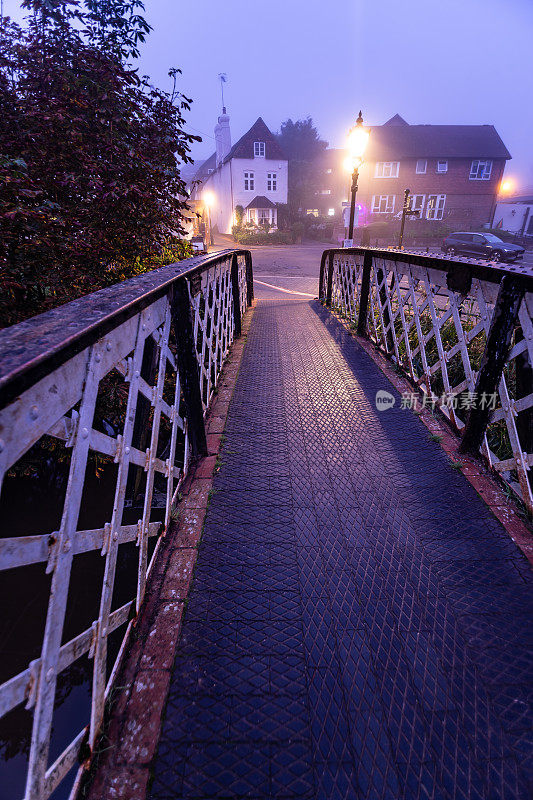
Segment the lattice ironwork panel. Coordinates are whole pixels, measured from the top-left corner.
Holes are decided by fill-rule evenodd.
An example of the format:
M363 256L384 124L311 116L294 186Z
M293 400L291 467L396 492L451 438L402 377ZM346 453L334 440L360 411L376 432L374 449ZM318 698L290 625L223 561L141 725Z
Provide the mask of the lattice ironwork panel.
M533 510L533 450L529 426L525 421L528 414L533 414L533 387L531 383L531 366L533 362L533 293L526 294L519 310L519 323L514 334L512 347L495 397L475 397L475 384L490 327L499 286L496 277L493 281L472 277L469 290L462 294L448 287L448 271L442 268L438 259L427 259L428 266L412 263L407 253L404 259L390 258L378 253L372 255L368 323L369 336L411 379L423 394L423 404L432 407L438 406L459 431L464 427L467 413L473 402L490 403L491 415L481 450L489 463L520 496L529 509ZM336 253L333 258L332 305L354 324L358 317L362 275L362 253Z
M188 426L179 375L180 332L173 323L173 286L145 307L132 314L40 377L0 411L0 478L7 488L16 475L31 469L35 458L59 465L66 478L56 511L58 529L48 531L46 518L36 515L33 534L0 539L0 570L6 572L41 563L51 578L40 656L0 686L0 717L24 703L33 718L26 790L26 800L46 800L79 761L80 747L93 747L101 724L105 702L112 687L133 621L143 602L146 585L163 534L167 528L180 482L187 473L190 457ZM231 266L233 254L210 258L201 276L201 290L194 294L198 281L184 279L189 289L204 409L208 404L234 336ZM82 657L93 663L90 720L80 720L80 731L51 764L50 743L60 676ZM92 585L96 617L90 626L71 635L69 604L79 560L97 554L99 582ZM247 266L244 254L237 255L241 313L247 308ZM90 487L94 475L105 472L108 496L97 509ZM124 562L130 567L134 560L136 577L127 600L117 580ZM98 526L87 528L82 523L88 518L101 520Z

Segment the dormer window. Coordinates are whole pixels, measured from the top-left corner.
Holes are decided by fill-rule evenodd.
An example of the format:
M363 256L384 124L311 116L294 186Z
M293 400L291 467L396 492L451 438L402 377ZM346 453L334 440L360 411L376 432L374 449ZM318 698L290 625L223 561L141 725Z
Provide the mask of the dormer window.
M254 157L265 157L265 142L257 141L255 142L254 143Z

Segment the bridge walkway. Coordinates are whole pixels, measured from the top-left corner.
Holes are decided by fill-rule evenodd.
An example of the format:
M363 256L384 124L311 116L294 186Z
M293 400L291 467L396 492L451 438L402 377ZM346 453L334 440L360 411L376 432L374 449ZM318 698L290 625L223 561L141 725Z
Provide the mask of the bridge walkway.
M221 464L209 510L173 674L151 792L153 800L188 798L337 798L475 800L526 798L532 773L531 572L528 563L470 485L412 412L397 405L383 413L376 410L375 392L392 386L353 338L317 301L260 301L255 311L229 413Z

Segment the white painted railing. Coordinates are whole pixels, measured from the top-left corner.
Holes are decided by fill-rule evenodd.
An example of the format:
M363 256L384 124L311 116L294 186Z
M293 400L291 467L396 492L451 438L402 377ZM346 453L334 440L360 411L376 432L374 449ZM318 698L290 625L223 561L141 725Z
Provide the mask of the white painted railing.
M487 347L495 310L502 301L501 287L506 283L516 299L504 363L494 387L494 400L485 397L485 403L496 401L482 435L481 450L488 462L519 495L533 513L533 483L531 479L533 463L533 371L533 273L522 267L475 262L467 259L450 259L434 254L430 256L400 251L353 248L326 251L323 256L319 287L321 298L354 324L361 335L366 335L397 364L423 394L428 405L437 405L457 430L462 432L469 425L467 405L483 402L478 395L480 363L489 361L494 355Z
M96 741L108 697L134 620L141 606L162 533L166 532L178 487L187 473L192 451L206 448L203 420L233 338L240 333L240 319L252 297L251 257L247 251L227 251L215 256L200 257L161 269L91 295L1 332L0 482L31 448L47 436L59 443L53 457L70 460L59 531L42 530L37 512L33 535L0 539L0 571L43 562L52 578L41 656L0 686L0 717L22 703L34 713L25 800L45 800L78 762L81 748L88 754ZM87 652L93 663L90 721L85 719L79 731L55 762L49 764L49 748L58 675ZM99 613L93 625L69 641L62 642L73 563L80 554L98 550L105 561L102 585L91 589L101 593ZM78 520L91 453L116 463L113 510L107 522L96 530L79 530ZM119 607L112 607L120 546L134 541L138 547L136 596ZM123 397L120 425L114 431L95 426L95 411L100 403L108 402L111 389L114 397ZM124 513L135 467L143 474L141 510L137 524L124 524ZM165 484L163 520L154 520L154 481ZM108 636L121 628L123 632L120 650L110 669L108 665ZM148 557L150 537L159 537L150 561ZM144 429L144 447L139 447L139 422ZM79 778L70 793L74 798Z

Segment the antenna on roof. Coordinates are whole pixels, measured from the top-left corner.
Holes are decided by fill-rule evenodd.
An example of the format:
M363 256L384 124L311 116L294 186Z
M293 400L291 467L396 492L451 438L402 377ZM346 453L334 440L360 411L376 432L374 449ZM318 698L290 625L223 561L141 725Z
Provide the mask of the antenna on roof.
M222 113L226 115L226 110L224 102L224 85L227 81L227 75L224 73L219 73L218 77L220 81L221 87L222 109Z

